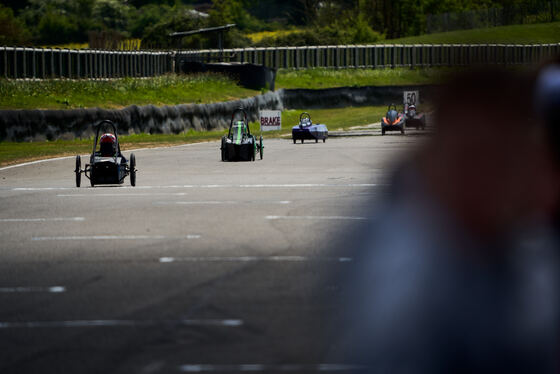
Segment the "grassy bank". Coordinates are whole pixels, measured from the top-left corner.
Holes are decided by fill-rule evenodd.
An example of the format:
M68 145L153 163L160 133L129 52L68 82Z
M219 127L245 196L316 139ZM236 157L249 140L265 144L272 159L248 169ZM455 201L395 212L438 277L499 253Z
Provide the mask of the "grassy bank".
M132 78L102 81L86 80L54 80L16 81L0 79L0 109L71 109L97 107L108 109L122 108L129 105L173 105L189 103L208 103L232 100L259 95L261 91L247 89L239 86L233 80L218 74L170 75L155 78L139 79ZM307 70L282 70L277 73L277 88L310 88L314 89L347 86L387 85L423 84L436 81L440 75L449 69L386 69L382 70L364 69L311 69Z
M541 43L556 43L560 42L560 22L552 22L548 23L502 26L467 30L461 30L407 37L395 39L387 39L379 40L376 44L411 44L470 43L524 44ZM294 28L288 29L255 33L246 35L256 44L265 38L280 37L296 33L301 33L312 30L305 28Z
M436 68L414 69L407 68L385 69L333 69L315 68L317 69L297 70L283 70L279 71L276 82L276 88L304 88L313 89L328 88L348 86L371 86L394 85L425 84L440 81L442 75L451 71L449 68Z
M27 161L79 154L91 153L92 139L77 139L75 140L66 140L35 142L0 142L0 167ZM315 123L324 123L328 126L330 131L343 130L355 126L364 125L379 121L386 107L360 107L358 108L348 108L313 110L308 111ZM190 131L186 133L177 135L161 134L142 134L123 136L119 137L124 153L131 149L149 147L178 145L206 141L219 140L225 131L202 132ZM264 138L276 137L291 134L291 127L297 124L301 111L290 110L283 113L283 130L265 133ZM252 123L251 127L256 134L259 128L257 123Z
M0 79L0 109L68 109L94 107L111 108L120 108L130 105L143 105L152 104L158 106L191 103L207 103L233 100L257 95L261 91L251 90L238 86L235 81L222 75L214 74L197 74L184 76L170 75L145 79L135 79L129 78L103 81L83 80L56 80L16 81Z
M461 44L464 43L484 43L522 44L545 43L556 43L560 42L560 22L555 22L551 23L503 26L497 27L467 30L463 30L440 33L428 34L384 41L384 43L393 44L430 44L453 43Z

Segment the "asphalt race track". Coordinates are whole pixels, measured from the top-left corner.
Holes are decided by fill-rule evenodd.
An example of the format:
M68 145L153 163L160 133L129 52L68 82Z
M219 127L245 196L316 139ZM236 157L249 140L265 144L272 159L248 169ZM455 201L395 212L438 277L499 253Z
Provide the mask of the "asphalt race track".
M329 312L338 298L339 285L333 283L331 275L353 264L341 237L357 224L367 224L368 203L387 183L391 166L405 150L415 146L421 137L392 135L330 139L325 143L292 144L291 140L265 139L264 161L237 163L222 163L217 142L136 151L138 174L135 189L128 185L92 188L83 176L81 188L75 188L73 157L0 170L0 373L171 373L194 372L351 372L354 362L330 362L327 353L337 341L330 333Z

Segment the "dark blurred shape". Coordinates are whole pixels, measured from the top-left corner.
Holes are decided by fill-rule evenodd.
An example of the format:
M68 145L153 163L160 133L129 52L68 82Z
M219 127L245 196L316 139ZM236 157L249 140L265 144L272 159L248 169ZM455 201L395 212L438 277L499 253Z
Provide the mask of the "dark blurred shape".
M345 302L347 323L343 327L341 349L344 361L368 365L371 373L558 373L559 345L559 300L558 241L550 227L550 207L557 203L560 191L555 189L553 168L546 136L539 121L533 118L534 80L529 76L490 67L455 75L439 92L434 116L437 129L432 139L395 173L389 199L374 206L374 224L356 245L355 268L346 289L351 298Z
M539 72L536 86L535 109L537 116L542 122L551 152L551 156L555 164L555 172L557 176L557 188L560 189L560 58L545 64ZM560 233L560 202L556 204L555 219L556 230Z
M274 91L275 87L276 69L271 68L261 65L245 63L206 63L194 61L190 61L186 58L178 57L178 68L180 72L188 74L204 72L222 73L236 80L241 86L252 89L261 89L265 88Z

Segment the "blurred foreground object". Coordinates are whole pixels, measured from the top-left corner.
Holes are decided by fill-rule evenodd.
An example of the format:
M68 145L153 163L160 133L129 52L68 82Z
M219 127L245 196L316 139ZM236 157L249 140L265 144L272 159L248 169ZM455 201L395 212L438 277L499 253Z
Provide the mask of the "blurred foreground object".
M540 70L537 80L535 100L535 110L543 124L545 128L547 137L551 152L551 157L554 161L555 165L555 172L557 176L557 183L556 187L560 190L560 57L557 60L547 64ZM557 233L560 231L560 202L556 203L555 222Z
M346 285L350 299L345 305L348 324L344 327L342 344L345 361L367 365L373 373L558 373L559 346L558 341L559 291L557 242L550 227L549 209L558 201L559 190L554 190L553 169L547 138L537 120L532 120L534 83L528 76L494 69L482 69L457 75L450 80L440 93L434 117L438 128L432 139L395 173L389 200L384 204L375 206L372 227L358 244L353 277Z

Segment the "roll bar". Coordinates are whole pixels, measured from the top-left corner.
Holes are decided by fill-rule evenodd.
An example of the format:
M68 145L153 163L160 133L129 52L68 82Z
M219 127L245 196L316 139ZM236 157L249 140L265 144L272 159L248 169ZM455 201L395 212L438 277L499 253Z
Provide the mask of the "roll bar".
M228 133L228 138L232 137L231 136L231 132L235 117L237 113L242 113L244 118L243 119L246 126L247 127L248 135L252 135L251 134L248 121L247 120L247 113L244 108L240 107L236 109L235 109L232 115L232 116Z
M109 120L102 120L102 121L95 125L94 126L96 129L96 135L94 139L92 154L94 154L97 147L98 142L101 129L108 125L108 126L112 128L113 134L115 135L117 146L117 154L119 155L121 154L120 145L118 138L118 133L116 124Z

